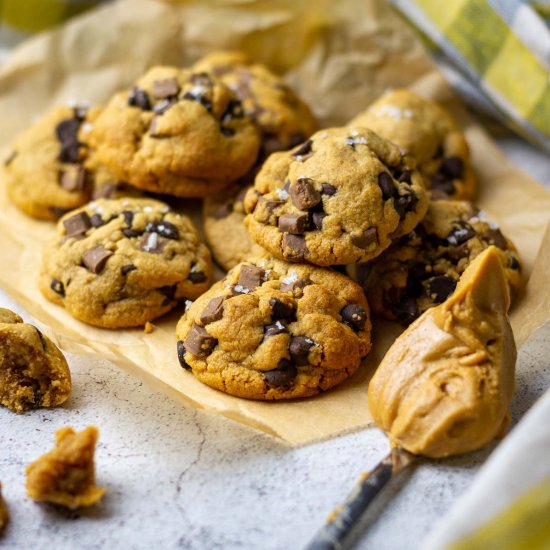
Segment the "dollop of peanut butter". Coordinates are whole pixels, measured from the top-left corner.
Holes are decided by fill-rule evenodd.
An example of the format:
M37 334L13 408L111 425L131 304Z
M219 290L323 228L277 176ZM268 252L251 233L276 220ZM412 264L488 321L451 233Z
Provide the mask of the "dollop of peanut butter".
M368 397L370 409L377 425L389 435L392 444L415 454L438 458L465 453L481 448L494 438L504 433L509 423L509 409L514 390L516 349L507 314L510 302L508 286L495 247L491 246L476 258L463 274L454 293L447 301L425 312L397 339L385 356L369 385Z

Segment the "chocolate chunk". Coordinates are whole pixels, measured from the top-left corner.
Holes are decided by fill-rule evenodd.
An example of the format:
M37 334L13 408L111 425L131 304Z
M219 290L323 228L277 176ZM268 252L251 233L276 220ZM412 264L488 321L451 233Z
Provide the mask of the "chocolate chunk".
M305 177L299 177L294 183L290 185L289 192L292 201L295 206L301 210L306 210L315 206L321 201L321 194L315 189L313 180Z
M502 250L507 250L508 246L507 242L499 228L493 228L495 229L490 229L483 234L483 238L493 243L497 247Z
M72 118L74 119L66 119L62 121L57 125L55 130L57 139L63 144L71 142L78 142L78 131L81 124L79 120Z
M212 215L214 219L223 219L229 216L233 211L232 205L228 202L220 206Z
M294 364L287 359L281 359L276 369L264 372L264 379L268 386L276 388L287 386L294 380L297 374L297 370Z
M445 174L437 173L432 179L431 184L432 194L432 198L437 200L446 198L451 195L455 192L455 185L453 180L448 178Z
M272 336L279 334L288 332L287 328L279 321L277 321L273 324L265 326L264 331L264 336L263 341Z
M67 142L63 143L59 155L59 160L64 163L75 163L79 162L80 158L80 144L76 141L72 142Z
M398 181L402 183L405 183L410 184L411 182L411 172L409 171L403 171L398 178Z
M18 152L14 150L10 154L4 161L4 166L6 167L8 166L14 161L18 154Z
M416 263L410 268L408 277L415 280L423 280L427 278L432 275L432 271L427 269L427 263Z
M240 101L236 100L231 100L228 104L221 118L222 123L231 121L232 119L241 118L244 116L244 110Z
M177 342L177 354L179 362L182 368L189 370L191 369L190 365L185 361L185 357L186 351L183 341L179 340Z
M175 296L177 289L177 285L167 285L169 286L164 286L157 289L160 294L164 295L164 299L161 305L165 306L172 303L176 300Z
M347 138L346 137L345 144L353 148L355 151L355 146L359 144L364 144L365 146L368 142L367 138L363 136L351 136Z
M196 89L187 92L183 95L183 99L186 100L195 101L201 104L209 113L212 109L212 103L210 99L206 95L206 90L200 89Z
M238 285L239 286L248 291L251 291L261 285L264 272L261 268L253 265L248 265L246 264L242 266L239 274Z
M195 270L197 269L197 268L196 264L192 264L190 273L188 276L188 280L192 282L190 283L197 284L202 283L206 281L207 280L207 276L204 272Z
M60 186L64 189L70 192L83 190L85 183L85 172L84 168L80 165L73 168L65 170L61 175Z
M314 283L309 279L303 278L302 279L298 279L290 281L285 281L285 279L281 279L280 290L282 292L294 292L296 289L301 291L307 286Z
M101 226L105 224L106 223L103 219L100 214L96 213L91 216L90 219L91 226L96 228Z
M161 115L163 114L171 107L177 102L172 99L165 99L154 105L153 110L153 112L157 115Z
M383 172L378 175L378 184L382 192L383 200L387 200L395 195L395 188L392 176L387 172Z
M323 183L322 186L322 194L324 194L330 196L334 195L337 191L336 187L328 183Z
M68 218L63 220L63 224L66 232L66 237L80 237L84 235L88 229L92 228L91 220L86 212L80 212Z
M464 170L464 163L462 159L458 157L449 157L444 160L439 169L439 171L454 179L461 178L463 174Z
M63 283L57 279L52 279L50 286L51 289L62 297L65 297L65 289Z
M231 137L235 135L235 130L230 128L221 126L220 129L221 133L226 137Z
M457 263L463 258L467 258L470 253L467 243L464 243L458 246L452 246L447 250L447 255L453 262Z
M134 214L132 211L126 210L121 213L124 219L124 223L125 223L127 227L131 227L133 222Z
M178 81L176 77L171 77L173 78L169 78L158 80L153 81L153 96L157 99L164 99L176 96L180 92L180 87Z
M137 268L134 264L128 264L124 266L122 266L121 271L122 275L126 275L131 272L138 269Z
M202 72L200 73L195 73L190 76L189 81L198 86L210 87L214 86L212 80L207 72Z
M408 211L414 210L415 207L418 201L418 199L415 194L411 191L412 192L394 198L394 207L399 216L400 220L404 219Z
M98 187L94 188L92 192L92 199L95 200L102 198L110 198L117 189L117 185L113 182L108 182Z
M285 257L290 256L297 259L303 259L308 252L308 250L305 238L303 236L285 233L282 240L283 252L287 247L292 252L288 253L284 253Z
M105 248L101 245L98 245L87 251L83 254L82 260L86 268L93 273L98 274L102 271L109 257L110 257L114 254L112 251Z
M81 123L85 118L86 116L88 111L88 107L84 105L78 105L73 108L73 113L75 118L79 120Z
M146 111L151 110L151 104L148 95L146 91L135 86L128 97L128 105L137 107L141 109Z
M456 286L457 281L451 277L444 275L440 275L434 277L428 281L428 296L438 303L444 302L453 292Z
M168 239L176 240L179 239L179 231L175 225L167 221L158 221L148 223L145 228L145 232L156 233Z
M138 237L143 234L140 231L128 228L122 230L123 235L128 238L133 238Z
M348 304L339 312L342 317L342 321L349 326L356 332L363 330L367 319L367 315L365 310L360 306L356 304Z
M295 306L291 304L287 304L278 298L272 297L269 301L272 311L272 317L274 320L278 320L282 319L287 321L291 321L295 319Z
M321 211L315 211L317 212L313 212L311 218L315 228L321 230L323 226L323 222L324 218L328 215L325 212Z
M519 271L517 272L521 271L521 265L516 257L511 254L509 254L509 267L514 270Z
M420 314L416 300L412 297L405 296L403 299L393 306L392 310L399 322L404 325L408 325L414 321Z
M289 348L289 352L291 356L292 361L297 365L309 365L308 357L311 347L315 344L312 339L302 336L293 336L290 341Z
M377 230L374 226L364 231L359 235L351 235L351 240L354 245L360 248L364 249L368 247L372 244L378 244L378 239Z
M199 357L203 357L209 355L217 344L218 340L208 334L205 328L195 324L193 324L183 344L186 350Z
M160 237L157 233L144 233L142 238L140 242L140 247L143 251L155 254L161 254L167 242L164 238Z
M284 204L285 204L285 201L273 201L275 200L270 201L266 201L266 200L262 198L260 200L267 210L271 213L272 213L279 207Z
M466 222L457 222L457 223L450 233L446 236L447 242L451 245L457 246L467 241L476 235L474 228Z
M305 214L285 214L280 216L278 220L278 229L283 232L294 234L301 234L305 232L309 227L309 217Z
M49 207L49 209L53 214L56 217L60 217L70 211L70 209L57 207Z
M222 318L223 314L223 304L227 296L219 296L210 300L202 312L200 316L200 321L205 325L216 321Z
M298 160L306 160L303 158L307 156L309 157L312 152L312 144L313 144L312 140L308 139L295 150L292 152L292 156L293 156Z

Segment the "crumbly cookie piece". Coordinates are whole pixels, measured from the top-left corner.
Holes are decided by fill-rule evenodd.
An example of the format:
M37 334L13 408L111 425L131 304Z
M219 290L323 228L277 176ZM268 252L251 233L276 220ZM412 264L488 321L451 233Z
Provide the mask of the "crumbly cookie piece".
M116 94L95 121L90 138L99 162L107 166L120 181L126 181L142 189L185 197L200 197L210 195L244 175L255 162L259 150L260 136L257 127L244 112L241 103L233 92L214 76L171 67L154 67L138 80L134 88Z
M20 316L4 308L0 308L0 404L17 413L22 413L33 408L58 406L67 400L72 390L70 373L66 360L55 344L34 326L23 322Z
M9 511L6 503L3 497L2 492L2 485L0 482L0 536L5 528L9 520Z
M419 170L423 175L432 193L432 199L471 199L475 193L476 181L469 159L469 149L464 135L450 114L437 103L421 97L406 89L398 89L387 93L377 100L364 112L353 118L349 125L367 127L386 139L391 141L416 158Z
M258 256L265 252L263 248L256 244L250 236L243 223L245 218L244 205L244 197L248 188L234 188L227 192L205 199L203 206L203 220L205 237L216 262L227 271L247 258Z
M290 261L307 262L322 266L365 262L379 255L395 239L412 230L427 211L427 198L422 177L415 169L414 158L401 155L398 147L363 128L334 128L318 132L296 149L271 155L256 178L254 188L245 196L245 207L248 214L245 222L253 239L276 257Z
M273 152L294 147L306 140L317 128L315 117L302 99L279 77L262 65L253 63L242 52L215 52L200 59L193 67L193 71L212 73L227 85L241 101L245 112L256 122L262 133L262 141L260 158L264 159Z
M366 272L362 276L372 310L386 318L408 325L426 310L444 301L453 293L459 278L474 258L491 245L496 245L512 295L516 294L522 283L520 260L516 249L512 242L504 236L497 225L486 217L485 213L467 201L431 201L426 217L416 228L379 257L372 265L365 266Z
M28 496L35 501L44 501L73 509L95 505L105 493L105 489L95 485L95 475L94 452L99 433L97 427L91 426L79 432L75 432L72 427L65 427L56 431L56 447L27 466L27 472L26 486Z
M89 177L83 164L87 154L87 148L83 141L87 119L93 111L82 107L61 106L52 109L15 139L12 152L5 161L5 178L8 196L14 204L28 215L41 219L51 220L59 217L68 211L84 204L89 200L91 186Z
M100 199L68 214L59 221L57 234L44 254L40 278L40 288L48 299L66 308L75 318L93 325L108 328L140 326L170 310L183 298L194 299L205 291L210 284L212 265L209 250L200 240L198 233L190 219L175 212L164 203L151 199Z
M362 289L348 277L334 271L307 265L291 264L266 256L239 264L223 279L193 303L177 325L177 353L181 366L191 370L201 382L235 396L263 400L285 399L310 396L329 389L352 375L371 348L369 308Z

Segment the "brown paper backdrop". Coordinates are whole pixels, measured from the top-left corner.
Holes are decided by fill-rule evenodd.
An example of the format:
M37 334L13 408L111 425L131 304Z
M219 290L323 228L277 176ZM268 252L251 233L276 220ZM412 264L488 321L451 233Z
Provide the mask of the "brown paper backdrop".
M382 0L248 1L162 3L154 0L129 0L104 7L22 45L0 70L0 153L7 155L13 135L29 124L36 115L53 105L76 99L100 103L155 63L187 65L206 52L222 48L242 49L283 74L312 106L324 126L344 123L389 87L410 86L425 96L437 99L451 109L465 127L473 155L473 163L480 182L479 205L513 237L523 257L527 275L533 274L525 294L511 316L519 344L550 317L550 290L545 279L550 263L550 234L544 240L538 262L534 263L550 213L550 193L514 167L471 119L452 94L411 33ZM282 438L293 444L305 443L369 425L371 421L366 395L369 376L396 334L396 327L386 324L375 327L375 347L361 370L339 388L313 399L282 403L263 403L234 398L208 388L180 368L176 358L174 328L181 309L156 322L157 329L148 336L140 330L110 331L87 326L71 318L64 309L47 302L37 290L36 280L43 244L53 232L52 224L29 219L7 202L4 187L0 182L0 284L43 325L49 326L66 351L102 356L195 407L210 410Z

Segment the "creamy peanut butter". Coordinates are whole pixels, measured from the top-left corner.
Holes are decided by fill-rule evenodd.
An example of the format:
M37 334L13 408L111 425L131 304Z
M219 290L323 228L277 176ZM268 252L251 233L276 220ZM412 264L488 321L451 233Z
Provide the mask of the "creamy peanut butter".
M491 246L474 260L463 274L453 295L442 304L426 311L397 339L384 358L369 385L368 397L370 409L377 425L389 435L392 444L416 454L437 458L469 452L482 447L505 430L509 422L509 408L514 389L516 349L507 314L510 302L508 287L495 247Z

